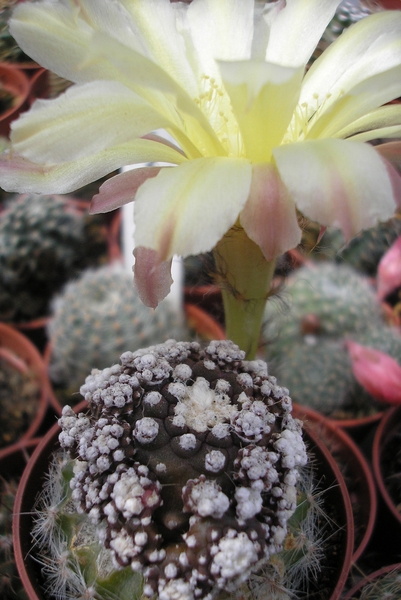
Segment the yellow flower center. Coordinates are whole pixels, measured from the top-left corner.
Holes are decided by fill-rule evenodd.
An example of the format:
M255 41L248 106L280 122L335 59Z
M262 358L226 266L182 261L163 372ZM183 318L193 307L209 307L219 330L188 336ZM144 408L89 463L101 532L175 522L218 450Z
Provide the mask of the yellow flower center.
M223 86L217 82L215 78L202 74L199 86L200 93L194 100L213 128L219 140L226 151L228 156L233 157L237 157L244 156L243 144L237 121L234 116L229 98Z

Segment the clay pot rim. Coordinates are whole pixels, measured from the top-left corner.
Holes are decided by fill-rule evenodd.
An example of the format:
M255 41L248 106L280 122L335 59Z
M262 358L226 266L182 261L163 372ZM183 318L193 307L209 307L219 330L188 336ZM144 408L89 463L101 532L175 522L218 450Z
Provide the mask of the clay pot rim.
M37 403L37 409L35 415L26 431L20 437L18 441L3 448L1 450L25 440L31 439L38 431L43 421L49 405L50 385L43 359L38 350L26 336L10 325L0 322L0 345L6 346L13 352L23 359L33 371L40 387L40 394Z
M386 411L375 433L372 449L372 464L374 476L381 495L386 505L396 520L401 526L401 514L397 509L393 500L388 491L383 478L381 467L381 460L382 452L388 437L397 427L401 429L401 407L394 407Z
M356 563L364 551L372 535L375 524L377 513L377 499L376 488L373 474L365 457L358 446L350 436L347 431L338 426L336 422L314 410L304 406L294 403L294 415L303 420L305 419L305 425L308 426L308 419L314 421L322 427L329 431L331 435L335 436L354 457L359 470L363 475L367 491L367 498L370 506L369 511L369 517L365 526L365 532L359 544L354 550L352 558L353 563Z
M362 579L356 584L344 595L343 600L352 600L355 594L356 593L362 590L365 585L380 577L389 573L394 570L401 569L401 563L395 563L393 564L384 566L371 573Z

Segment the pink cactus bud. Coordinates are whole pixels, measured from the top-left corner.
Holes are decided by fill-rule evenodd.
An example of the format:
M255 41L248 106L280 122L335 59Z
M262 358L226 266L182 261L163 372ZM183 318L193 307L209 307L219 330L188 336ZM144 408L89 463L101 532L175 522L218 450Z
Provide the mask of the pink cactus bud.
M400 235L387 252L383 256L378 266L377 277L377 291L379 299L382 300L393 291L394 291L401 286L401 237Z
M401 403L401 366L389 355L373 348L361 345L355 342L348 340L346 344L351 360L353 373L357 381L376 399L383 402L396 405Z

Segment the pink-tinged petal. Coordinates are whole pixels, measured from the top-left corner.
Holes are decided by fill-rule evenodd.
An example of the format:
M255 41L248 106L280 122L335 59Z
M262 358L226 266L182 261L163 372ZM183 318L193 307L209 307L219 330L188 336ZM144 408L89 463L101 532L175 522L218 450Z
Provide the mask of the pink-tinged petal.
M185 256L192 254L197 254L211 250L236 221L247 200L251 186L252 168L248 160L237 158L215 157L188 161L176 167L162 169L157 176L144 182L138 190L134 205L135 237L138 245L157 250L161 260L166 260L175 254Z
M401 366L389 355L378 350L365 346L359 344L353 341L347 341L346 344L351 360L353 373L357 381L376 399L382 402L392 404L401 404Z
M401 174L401 141L393 141L395 142L390 142L376 146L376 149L382 157L392 164L395 169Z
M162 167L145 167L130 170L115 176L103 183L99 189L99 193L92 198L90 209L90 214L95 214L109 212L126 204L134 200L138 189L148 178L155 177L159 172Z
M377 291L379 299L383 300L392 292L401 286L401 235L392 245L379 262L377 273Z
M161 162L180 164L186 160L182 154L164 144L145 139L139 139L101 151L94 155L56 165L42 165L31 161L11 151L0 154L0 187L9 192L55 194L62 194L71 192L110 173L123 166L136 163Z
M378 221L384 221L393 216L397 204L394 187L396 183L392 167L368 144L346 140L328 139L301 142L283 145L274 149L273 154L281 177L300 211L310 219L324 226L333 225L342 229L347 240L363 229L371 227Z
M171 260L161 262L158 258L157 251L142 247L137 247L134 251L135 260L134 271L134 283L140 298L145 305L152 308L156 308L157 306L167 295L173 282L171 275Z
M246 204L240 216L241 223L250 238L259 245L266 259L271 261L288 250L294 248L300 243L302 234L297 221L295 206L280 178L277 170L274 165L268 164L254 166L250 193Z

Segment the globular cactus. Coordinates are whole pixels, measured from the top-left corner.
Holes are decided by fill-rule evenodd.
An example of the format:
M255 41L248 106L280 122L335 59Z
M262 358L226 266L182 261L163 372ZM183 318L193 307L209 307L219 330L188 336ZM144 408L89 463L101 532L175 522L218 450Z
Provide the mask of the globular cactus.
M275 378L267 375L267 364L260 360L246 361L244 353L230 341L211 342L204 347L197 342L169 342L121 355L119 364L90 374L80 392L89 403L89 412L76 414L66 406L59 422L62 429L60 443L73 459L73 473L70 483L75 511L88 516L101 544L111 553L114 565L123 575L127 570L143 575L143 596L165 600L215 597L219 590L234 590L249 578L250 574L283 548L288 530L288 521L296 511L299 475L298 469L306 464L307 458L300 422L291 416L292 403L287 389L278 386ZM69 598L82 597L69 592Z
M12 529L12 522L14 501L17 488L17 482L13 480L7 481L0 478L0 595L3 600L27 600L27 596L20 581L15 563L13 552Z
M279 295L270 299L266 305L264 335L267 345L267 353L268 359L281 354L295 342L301 341L306 334L328 335L335 338L366 329L370 325L382 323L382 313L373 288L366 278L347 265L337 265L330 262L322 262L303 267L290 276Z
M367 280L348 266L320 263L313 267L303 267L290 278L281 300L277 298L267 305L266 354L281 384L288 386L292 391L292 397L295 402L306 405L332 417L340 418L365 416L376 413L380 405L357 382L353 374L351 360L345 344L348 339L388 354L401 364L401 336L397 329L387 326L383 319L380 307L373 290Z
M101 369L117 361L119 356L127 347L136 349L172 338L188 338L189 334L184 322L183 313L168 300L161 302L155 311L143 305L134 288L131 274L120 266L114 265L84 271L78 279L67 284L61 294L53 300L53 314L48 326L48 334L52 350L49 371L52 381L60 387L73 392L77 392L93 368Z
M104 225L97 220L87 217L63 197L31 195L18 197L10 200L8 207L0 216L0 320L5 321L20 321L29 320L46 315L50 298L67 281L89 266L98 264L107 259L107 246Z

